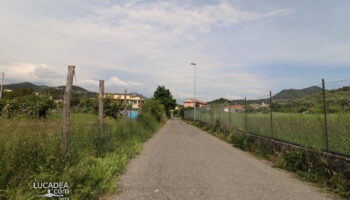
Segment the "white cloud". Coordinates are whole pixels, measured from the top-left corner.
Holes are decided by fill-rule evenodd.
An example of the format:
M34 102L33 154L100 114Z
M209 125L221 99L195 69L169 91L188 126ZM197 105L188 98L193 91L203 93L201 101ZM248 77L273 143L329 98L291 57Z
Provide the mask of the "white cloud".
M140 83L133 81L124 81L119 79L119 78L115 76L106 81L105 85L109 87L113 86L126 87L133 87L137 86L136 87L141 85Z
M76 65L76 84L96 90L100 79L105 79L108 89L121 88L137 89L150 95L157 85L164 85L172 90L175 97L184 98L192 95L193 72L189 65L190 62L198 62L198 97L209 100L219 96L236 97L244 95L258 95L266 93L267 89L275 86L247 68L247 66L276 61L319 63L350 63L349 57L345 53L349 48L349 42L335 42L319 32L315 33L297 29L288 25L299 16L294 16L281 26L271 23L294 13L294 9L276 6L272 9L253 10L249 7L245 9L227 1L223 1L210 4L190 4L173 1L157 1L153 2L131 1L124 3L117 3L93 5L85 1L74 3L63 1L63 8L56 5L61 3L47 1L43 4L36 2L27 3L20 9L21 5L8 1L0 4L0 21L2 25L0 33L0 55L6 57L6 63L0 56L0 71L5 71L11 81L27 81L44 82L50 85L61 85L65 83L66 66L70 64ZM132 78L133 74L148 78L146 81ZM113 71L123 71L122 75L114 76ZM67 12L67 5L71 6L72 13ZM226 31L231 34L221 34Z

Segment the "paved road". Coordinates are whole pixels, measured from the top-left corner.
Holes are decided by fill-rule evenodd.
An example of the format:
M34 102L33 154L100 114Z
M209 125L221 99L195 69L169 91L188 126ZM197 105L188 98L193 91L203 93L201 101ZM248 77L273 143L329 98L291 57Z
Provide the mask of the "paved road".
M119 186L121 193L110 199L117 200L168 199L181 200L190 199L188 200L202 199L214 200L225 199L269 199L267 200L295 199L299 200L304 199L331 199L327 194L319 192L319 189L308 185L292 177L292 175L282 170L273 168L266 163L257 159L248 153L234 148L230 145L204 132L177 119L167 121L169 122L144 145L142 153L128 164L127 170L125 174L121 176Z

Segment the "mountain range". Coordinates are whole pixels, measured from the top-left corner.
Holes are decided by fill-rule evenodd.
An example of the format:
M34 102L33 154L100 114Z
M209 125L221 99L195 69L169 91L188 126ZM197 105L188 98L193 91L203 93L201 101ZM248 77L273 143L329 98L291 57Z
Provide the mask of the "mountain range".
M274 101L285 101L297 99L301 99L309 96L317 94L321 92L322 92L322 88L316 86L306 88L302 89L289 89L283 90L272 97ZM223 98L220 98L206 103L211 104L231 104L235 105L236 104L240 104L240 105L244 104L244 99L236 100L231 100ZM247 100L247 103L250 104L256 103L261 104L262 102L267 103L269 103L269 99L258 99L254 100Z

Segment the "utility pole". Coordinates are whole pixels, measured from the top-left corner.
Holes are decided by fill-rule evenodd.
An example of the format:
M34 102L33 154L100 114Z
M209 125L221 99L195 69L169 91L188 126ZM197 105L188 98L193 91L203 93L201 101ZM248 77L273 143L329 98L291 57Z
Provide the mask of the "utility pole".
M194 121L196 121L196 103L197 105L196 96L196 63L192 63L190 64L194 66Z
M5 77L4 72L2 72L2 79L1 86L0 95L0 99L2 99L3 88L4 80L4 75Z

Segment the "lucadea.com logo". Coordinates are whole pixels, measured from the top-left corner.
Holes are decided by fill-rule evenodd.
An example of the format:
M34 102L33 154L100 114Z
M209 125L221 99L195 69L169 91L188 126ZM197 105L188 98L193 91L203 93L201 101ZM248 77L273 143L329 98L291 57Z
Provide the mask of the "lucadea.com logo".
M69 193L69 188L68 183L58 182L38 182L33 184L34 189L40 190L44 190L47 192L44 194L36 196L39 197L54 198L58 198L61 200L70 200L68 199L70 198L66 197Z

